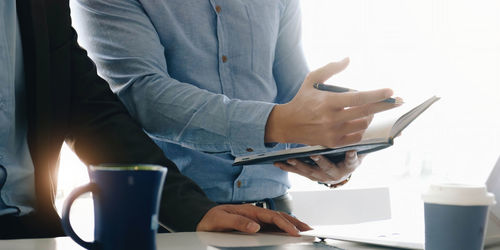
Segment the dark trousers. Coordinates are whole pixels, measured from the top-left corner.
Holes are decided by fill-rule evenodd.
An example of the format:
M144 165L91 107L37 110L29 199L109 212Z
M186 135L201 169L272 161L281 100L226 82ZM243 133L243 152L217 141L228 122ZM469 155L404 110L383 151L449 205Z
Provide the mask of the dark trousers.
M31 238L38 238L59 237L65 235L63 231L61 226L59 217L56 215L52 215L32 213L28 215L22 216L6 215L0 216L0 239L8 239Z
M287 213L291 215L293 214L293 208L291 203L292 199L291 195L287 193L278 197L270 198L258 201L233 202L231 203L220 203L223 204L250 204L261 207L277 211L281 211Z

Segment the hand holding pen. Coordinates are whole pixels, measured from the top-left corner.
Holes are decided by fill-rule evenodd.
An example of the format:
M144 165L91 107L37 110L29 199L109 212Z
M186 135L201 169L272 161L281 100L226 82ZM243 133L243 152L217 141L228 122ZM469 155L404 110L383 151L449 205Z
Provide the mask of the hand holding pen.
M275 105L268 118L265 130L265 143L275 142L284 143L297 143L311 145L320 145L328 147L336 147L354 143L360 141L374 114L400 106L402 100L391 103L383 102L394 94L390 89L381 89L369 91L351 91L340 93L334 93L330 91L318 91L319 83L326 82L329 78L345 69L349 62L348 58L341 61L328 64L323 67L309 73L306 77L295 97L288 103Z

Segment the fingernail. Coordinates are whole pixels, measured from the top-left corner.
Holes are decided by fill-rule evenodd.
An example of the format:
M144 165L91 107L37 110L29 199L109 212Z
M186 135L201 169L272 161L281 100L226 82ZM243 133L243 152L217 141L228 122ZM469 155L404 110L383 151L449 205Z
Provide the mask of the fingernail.
M293 166L297 165L296 164L295 160L287 160L287 163Z
M260 230L260 225L256 223L252 222L251 222L247 224L247 230L251 232L256 232Z
M314 162L315 160L315 162L319 160L319 156L312 156L310 157Z
M348 152L348 157L352 157L351 158L355 156L355 152Z
M404 100L400 97L395 97L394 100L395 98L395 103L394 104L396 105L400 105L404 104Z

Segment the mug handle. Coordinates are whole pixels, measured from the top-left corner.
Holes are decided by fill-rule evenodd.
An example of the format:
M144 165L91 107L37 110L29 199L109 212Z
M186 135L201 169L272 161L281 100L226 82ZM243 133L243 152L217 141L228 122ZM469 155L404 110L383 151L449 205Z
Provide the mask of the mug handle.
M97 243L93 242L87 242L81 239L74 231L70 223L69 217L70 213L70 209L73 203L78 197L87 192L92 192L96 196L98 192L98 186L94 183L89 183L85 185L77 188L72 191L67 198L64 203L63 208L61 222L63 229L67 235L73 239L77 243L86 249L90 249Z

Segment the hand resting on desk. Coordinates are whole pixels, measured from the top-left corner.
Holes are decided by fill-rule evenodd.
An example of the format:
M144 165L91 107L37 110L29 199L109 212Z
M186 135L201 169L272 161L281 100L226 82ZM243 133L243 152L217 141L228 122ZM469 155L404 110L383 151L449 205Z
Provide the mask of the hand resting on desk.
M299 231L304 231L311 230L311 227L297 219L285 213L262 208L247 204L242 205L221 205L214 207L208 211L199 223L196 230L199 231L231 231L235 230L248 233L255 233L265 226L275 226L292 236L299 236Z

